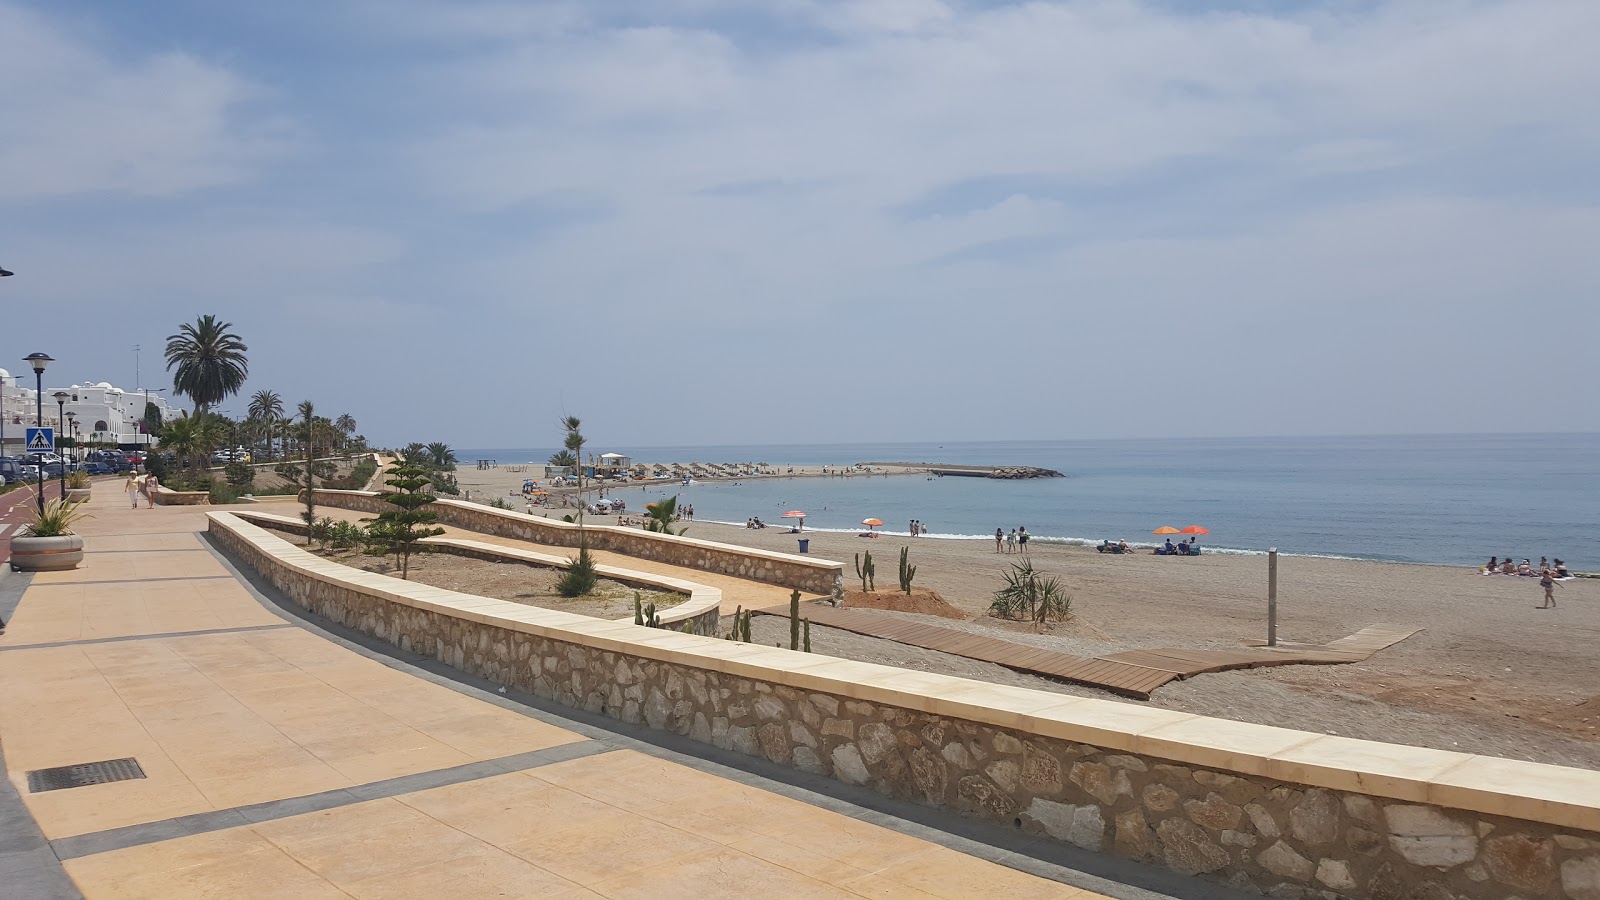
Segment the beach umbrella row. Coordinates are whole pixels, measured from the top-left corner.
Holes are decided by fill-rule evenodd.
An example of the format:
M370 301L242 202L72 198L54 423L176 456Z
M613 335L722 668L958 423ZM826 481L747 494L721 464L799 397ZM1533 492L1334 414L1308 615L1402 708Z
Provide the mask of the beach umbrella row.
M1205 527L1197 525L1192 525L1186 527L1181 530L1171 526L1162 526L1154 530L1151 534L1160 535L1184 534L1195 535L1208 535L1210 532Z

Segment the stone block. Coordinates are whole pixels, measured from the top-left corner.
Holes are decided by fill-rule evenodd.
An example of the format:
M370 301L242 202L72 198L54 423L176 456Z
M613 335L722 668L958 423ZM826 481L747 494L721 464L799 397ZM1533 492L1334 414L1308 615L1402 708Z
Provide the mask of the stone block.
M861 755L867 764L875 764L896 750L897 742L893 731L889 726L880 722L871 722L860 726L857 743Z
M1146 819L1141 810L1135 809L1120 814L1115 818L1114 847L1117 854L1137 860L1142 860L1148 857L1151 851L1152 835Z
M964 744L957 742L952 742L944 747L941 753L943 758L961 771L971 771L974 767L974 761L973 756Z
M1556 874L1554 846L1550 840L1534 840L1520 833L1491 838L1483 842L1480 859L1495 880L1510 887L1535 894L1542 894L1554 880Z
M1015 737L1004 732L997 732L993 739L993 747L996 753L1003 754L1017 754L1022 752L1022 743Z
M1148 766L1144 761L1136 757L1118 754L1104 756L1102 760L1107 765L1119 768L1123 768L1142 773L1148 771Z
M1142 794L1144 806L1151 811L1160 812L1167 812L1175 809L1180 799L1180 795L1176 791L1164 784L1154 783L1145 787Z
M1413 865L1447 868L1473 860L1477 854L1478 838L1472 824L1447 816L1434 807L1408 805L1394 805L1385 810L1389 831L1389 841L1392 849Z
M711 743L713 735L710 722L704 713L695 712L689 735L692 740L703 743Z
M847 719L829 718L824 720L820 728L822 735L840 737L849 740L855 738L855 730L854 721Z
M1040 794L1053 794L1059 792L1063 786L1062 777L1062 766L1057 757L1030 743L1023 746L1022 781L1025 788L1032 792Z
M795 744L814 748L818 746L818 740L803 723L798 721L789 721L789 738Z
M1103 804L1109 806L1115 803L1118 792L1118 786L1113 777L1111 768L1103 763L1077 762L1071 766L1069 777L1072 782L1085 792Z
M1209 792L1204 800L1188 800L1183 804L1186 813L1192 822L1214 831L1234 829L1241 820L1243 813L1241 808L1229 803L1218 794Z
M822 759L813 748L805 746L794 747L793 756L793 762L796 767L809 773L823 775L827 774L826 767Z
M1156 832L1162 847L1162 859L1168 867L1183 874L1192 875L1216 871L1231 863L1231 856L1226 850L1211 841L1209 835L1205 830L1183 818L1174 817L1166 819L1157 825Z
M1280 877L1293 879L1300 882L1310 881L1316 870L1315 865L1283 841L1279 840L1257 855L1256 862L1268 871Z
M1020 768L1016 763L1008 760L998 760L985 767L984 773L1003 790L1009 793L1016 793L1020 783Z
M1259 839L1253 834L1232 830L1223 830L1221 834L1221 843L1226 846L1236 846L1247 849L1255 847Z
M1376 827L1383 827L1382 813L1377 804L1370 798L1360 795L1348 794L1343 796L1342 802L1346 812L1350 817L1361 823Z
M1018 807L1008 794L981 776L969 775L957 780L957 796L966 808L973 810L983 817L992 820L1009 820L1016 812Z
M839 779L852 784L864 784L869 780L870 776L861 753L854 745L845 744L833 749L831 757L835 774Z
M1333 842L1338 834L1340 803L1330 791L1319 789L1307 790L1300 801L1290 812L1290 831L1295 838L1305 846L1319 846Z
M788 764L792 758L792 747L785 733L785 729L780 723L766 723L757 730L757 741L761 748L762 755L771 761L782 764Z
M1336 891L1347 892L1355 889L1358 885L1350 872L1348 863L1342 860L1330 859L1323 859L1318 861L1315 877L1318 882Z
M1100 808L1092 804L1080 805L1067 804L1036 798L1029 804L1024 814L1035 822L1051 836L1091 851L1100 851L1104 840L1105 822Z
M767 722L787 718L787 709L784 703L776 697L769 695L764 695L757 698L753 705L753 710L757 718Z
M1600 855L1566 860L1561 866L1561 881L1562 889L1570 900L1600 900Z
M1346 844L1352 851L1369 856L1377 855L1383 850L1385 843L1382 836L1374 832L1359 826L1350 826L1346 833Z
M946 765L941 758L926 748L919 747L910 752L910 771L913 783L929 803L936 805L942 805L948 786L948 774Z

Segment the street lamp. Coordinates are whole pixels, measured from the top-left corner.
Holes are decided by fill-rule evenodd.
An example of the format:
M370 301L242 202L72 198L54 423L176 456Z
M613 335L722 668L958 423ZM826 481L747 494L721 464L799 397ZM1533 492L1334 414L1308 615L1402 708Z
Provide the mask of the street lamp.
M78 460L77 449L78 448L77 433L77 425L76 421L77 413L73 411L67 411L65 414L67 434L72 438L71 459L75 464Z
M35 352L24 358L25 362L29 363L36 375L36 427L42 428L42 375L49 363L55 360L43 352ZM43 469L41 465L39 480L38 505L40 514L44 513L44 484Z
M67 392L62 390L54 393L53 397L58 401L58 430L65 431L65 416L64 405L72 396ZM61 498L66 498L66 461L58 452L62 449L58 441L56 446L59 463L59 485Z

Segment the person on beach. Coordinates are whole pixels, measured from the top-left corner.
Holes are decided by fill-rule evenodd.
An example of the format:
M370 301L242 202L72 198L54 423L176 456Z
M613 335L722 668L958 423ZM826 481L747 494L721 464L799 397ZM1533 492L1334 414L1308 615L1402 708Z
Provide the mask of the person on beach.
M997 554L1002 552L1002 545L1004 538L1003 528L997 528L995 534L995 541L996 549L995 551Z
M1571 577L1569 571L1563 561L1558 558L1554 560L1554 568L1556 577L1561 578Z
M1017 540L1017 532L1015 528L1006 534L1006 553L1014 553Z
M1492 556L1488 563L1484 568L1485 572L1492 574L1498 571L1498 557Z
M917 523L915 519L909 520L908 531L909 536L914 537L918 535Z
M1555 608L1554 589L1558 585L1551 570L1545 567L1540 574L1540 584L1544 591L1544 605L1537 607L1538 609Z
M919 522L919 526L920 530L922 536L926 536L929 532L928 527L925 522Z
M130 469L126 478L124 487L129 497L132 510L138 508L138 498L140 490L140 479L138 475Z
M1027 550L1027 545L1029 538L1028 532L1026 530L1025 526L1019 526L1018 531L1018 540L1020 551L1026 555Z

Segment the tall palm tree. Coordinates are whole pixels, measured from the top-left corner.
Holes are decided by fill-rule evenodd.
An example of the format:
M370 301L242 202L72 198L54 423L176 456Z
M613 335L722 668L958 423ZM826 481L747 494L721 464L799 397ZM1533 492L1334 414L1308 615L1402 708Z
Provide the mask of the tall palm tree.
M208 314L200 317L193 325L183 324L177 334L169 336L165 351L168 371L177 368L174 377L174 390L194 400L196 413L203 412L241 389L249 372L245 354L248 348L238 336L230 331L232 325Z
M250 400L248 411L250 417L260 420L266 430L267 448L270 456L273 424L283 417L284 405L281 396L274 391L262 389L255 392Z

